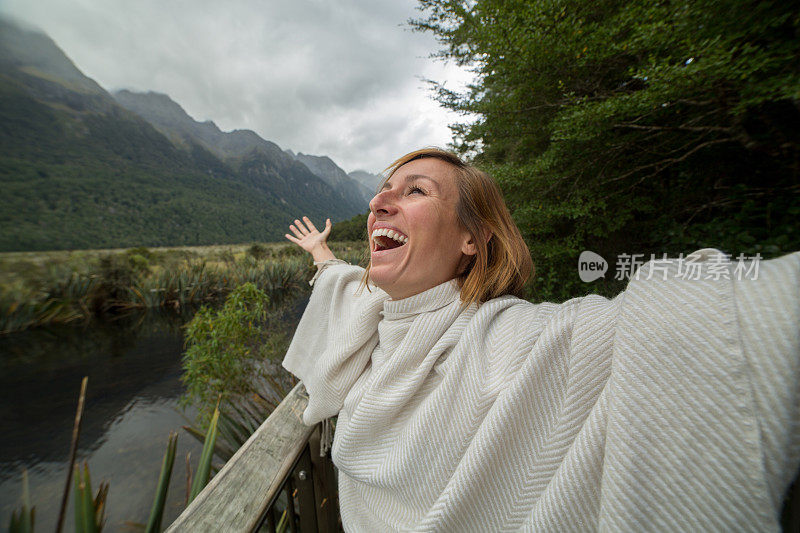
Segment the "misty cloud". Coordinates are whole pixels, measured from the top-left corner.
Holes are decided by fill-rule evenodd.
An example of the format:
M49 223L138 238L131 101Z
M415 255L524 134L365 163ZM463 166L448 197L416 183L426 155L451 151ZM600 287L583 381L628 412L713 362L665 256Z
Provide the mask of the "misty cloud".
M419 15L415 2L392 0L355 0L332 2L313 0L236 0L227 2L143 0L137 3L118 0L36 0L3 0L0 11L44 29L83 72L109 90L126 89L167 93L197 120L212 120L224 130L250 129L285 148L312 154L328 155L346 170L378 171L402 153L426 145L444 145L451 139L447 124L458 119L434 103L421 77L448 81L448 86L458 87L469 75L427 57L439 47L431 36L411 32L404 22Z

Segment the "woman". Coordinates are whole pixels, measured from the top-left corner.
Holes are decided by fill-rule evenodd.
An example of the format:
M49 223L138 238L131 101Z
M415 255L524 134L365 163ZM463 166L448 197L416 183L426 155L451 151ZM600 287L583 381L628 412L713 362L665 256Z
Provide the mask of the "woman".
M645 266L623 294L612 300L590 295L560 304L532 304L516 297L531 270L530 256L491 178L446 152L430 148L403 156L390 167L389 177L369 206L370 267L366 270L337 261L325 244L331 223L320 233L308 219L296 220L287 238L311 253L318 267L313 293L283 364L304 382L310 398L303 419L309 425L338 414L332 457L338 468L342 522L347 531L642 530L775 530L784 492L799 464L798 391L800 253L761 263L759 280L681 278L677 264ZM713 250L701 250L692 259L711 262L732 272L732 266Z

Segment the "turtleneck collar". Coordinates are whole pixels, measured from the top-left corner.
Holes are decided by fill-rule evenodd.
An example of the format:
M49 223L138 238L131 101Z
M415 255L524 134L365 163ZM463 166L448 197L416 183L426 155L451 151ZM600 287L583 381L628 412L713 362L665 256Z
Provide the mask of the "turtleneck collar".
M453 279L415 295L399 300L386 300L384 303L384 308L382 313L385 319L396 319L418 314L437 310L450 304L460 298L460 291L457 280Z

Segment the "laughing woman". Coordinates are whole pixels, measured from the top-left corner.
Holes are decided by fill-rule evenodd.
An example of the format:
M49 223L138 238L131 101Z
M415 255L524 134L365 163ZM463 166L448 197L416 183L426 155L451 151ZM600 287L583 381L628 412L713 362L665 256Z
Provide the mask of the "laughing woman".
M592 295L559 304L533 304L518 297L532 269L529 252L492 179L448 152L426 148L397 159L371 204L367 225L371 260L367 270L336 259L326 245L330 221L321 233L307 218L295 221L287 238L311 253L318 268L311 297L283 364L304 383L310 398L302 420L311 425L338 414L332 454L338 468L342 523L347 531L506 531L777 530L783 496L800 462L800 301L800 252L759 264L759 279L736 279L733 266L716 250L700 250L689 258L725 274L689 280L674 263L646 264L621 295L611 300Z

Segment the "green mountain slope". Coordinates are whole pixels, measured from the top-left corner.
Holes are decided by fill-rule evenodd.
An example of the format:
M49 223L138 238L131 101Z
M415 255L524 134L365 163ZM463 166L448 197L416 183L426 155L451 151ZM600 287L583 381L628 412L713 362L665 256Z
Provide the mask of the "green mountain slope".
M0 251L171 245L193 245L281 239L289 223L300 213L319 218L345 219L361 210L338 200L329 186L299 163L284 164L257 150L225 162L201 144L185 140L176 144L144 119L120 106L112 97L90 79L84 76L47 36L0 19L0 186Z

